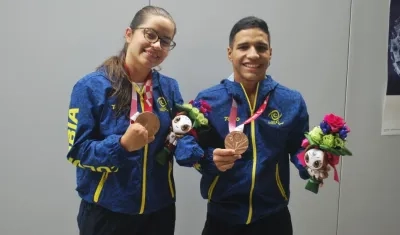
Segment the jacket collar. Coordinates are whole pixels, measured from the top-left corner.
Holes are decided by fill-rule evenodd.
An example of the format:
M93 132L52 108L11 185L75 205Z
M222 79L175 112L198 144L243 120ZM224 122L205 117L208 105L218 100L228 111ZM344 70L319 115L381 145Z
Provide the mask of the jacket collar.
M157 88L160 84L160 80L162 77L162 76L159 72L154 69L151 70L152 76L152 78L153 88ZM102 67L98 69L98 72L102 74L103 76L107 77L107 73L105 71L104 67Z
M152 77L153 89L158 87L160 85L160 81L162 76L159 72L153 69L151 72L152 73Z
M245 92L242 88L240 83L233 81L233 75L231 75L231 76L221 81L221 84L223 84L227 90L229 95L230 96L235 99L238 104L242 103L243 102L247 103L246 98ZM261 80L259 83L258 94L257 99L257 103L263 102L263 101L269 92L273 90L278 84L270 75L266 75L265 79Z

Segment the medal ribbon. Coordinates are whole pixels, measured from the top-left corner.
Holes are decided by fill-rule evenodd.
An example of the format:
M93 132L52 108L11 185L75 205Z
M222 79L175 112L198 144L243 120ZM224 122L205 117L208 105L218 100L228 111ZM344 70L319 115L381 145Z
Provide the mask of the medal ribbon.
M138 94L145 99L143 110L143 112L152 112L153 110L153 92L152 79L152 75L150 72L143 87L141 91L140 89L136 84L132 83L132 93L130 115L131 123L133 123L138 115L140 114L138 111ZM125 69L129 76L128 68L127 70L126 65L125 64Z
M145 101L144 104L144 112L152 112L152 108L153 99L152 95L153 91L152 86L152 79L150 78L148 79L147 79L142 90L135 84L132 84L132 94L131 105L130 114L131 122L133 123L136 118L139 114L137 104L138 106L138 94L140 94L142 98L144 96Z
M244 125L245 125L257 119L265 110L267 106L269 99L269 94L268 94L262 105L259 108L256 113L255 113L243 123L240 125L236 127L237 109L237 103L234 98L233 100L232 98L232 103L231 110L229 118L229 132L236 131L234 130L243 132Z

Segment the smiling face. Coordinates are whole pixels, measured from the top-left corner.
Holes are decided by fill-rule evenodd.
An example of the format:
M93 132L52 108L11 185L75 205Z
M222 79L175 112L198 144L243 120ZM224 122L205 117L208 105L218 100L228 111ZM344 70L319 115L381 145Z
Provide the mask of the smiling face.
M126 29L125 38L128 45L126 56L126 61L137 68L146 69L150 69L161 64L168 55L169 51L169 47L172 43L175 31L175 24L169 19L163 16L151 15L146 18L145 22L134 29L128 28Z
M258 28L248 28L240 31L235 35L232 43L228 49L228 57L231 62L233 66L234 74L235 81L240 82L257 82L264 79L266 75L266 71L270 63L272 53L272 49L270 48L270 44L268 35L262 30Z

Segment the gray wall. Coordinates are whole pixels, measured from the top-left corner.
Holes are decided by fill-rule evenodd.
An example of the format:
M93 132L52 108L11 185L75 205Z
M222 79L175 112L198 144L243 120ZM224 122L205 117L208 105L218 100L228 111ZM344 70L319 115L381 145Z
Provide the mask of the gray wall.
M399 234L400 210L400 184L398 170L400 163L399 148L400 140L399 136L380 136L383 97L386 91L387 67L387 55L389 0L353 0L352 7L348 78L346 109L346 116L352 127L352 135L351 146L354 150L355 156L344 160L342 170L342 181L340 191L338 222L338 235L354 234L372 235L381 233L390 235ZM400 106L396 112L400 113Z
M163 72L178 79L185 99L190 100L202 89L214 84L232 72L226 53L229 32L236 20L247 15L256 15L265 19L271 27L273 53L272 66L269 72L280 82L301 91L308 103L312 125L317 125L325 113L332 112L345 116L353 131L350 136L350 146L354 153L354 157L346 157L339 168L341 183L336 183L331 176L319 195L314 195L304 190L304 181L300 180L295 169L292 169L292 197L290 205L296 234L355 235L397 234L396 224L400 207L396 202L400 195L400 184L396 173L400 160L395 151L395 146L400 140L398 136L380 137L381 112L386 78L386 49L389 0L344 0L340 1L322 0L264 0L230 1L229 5L217 1L151 0L151 4L163 6L174 16L178 25L177 46L162 66ZM72 85L82 76L122 47L124 30L137 10L150 2L145 0L111 2L103 0L89 1L1 0L0 5L0 66L4 83L0 86L2 107L0 127L2 132L0 144L3 150L0 176L3 181L0 197L0 234L9 235L29 234L36 235L77 235L76 220L79 200L75 192L75 170L65 157L67 149L67 108ZM205 202L199 195L199 174L192 169L175 167L178 202L177 205L177 235L199 235L205 219ZM336 89L336 95L327 95L332 89Z

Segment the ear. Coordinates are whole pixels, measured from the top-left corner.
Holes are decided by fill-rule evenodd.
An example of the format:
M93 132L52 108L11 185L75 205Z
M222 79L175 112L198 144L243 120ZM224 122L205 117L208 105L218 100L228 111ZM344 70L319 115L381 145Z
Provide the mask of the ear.
M125 36L124 36L127 43L130 43L132 41L133 33L132 29L129 27L127 28L126 28L125 32Z
M272 57L272 48L269 49L270 52L268 64L268 66L269 68L271 63Z
M233 48L229 47L227 49L227 55L229 60L232 61L231 55L232 53L232 49Z

